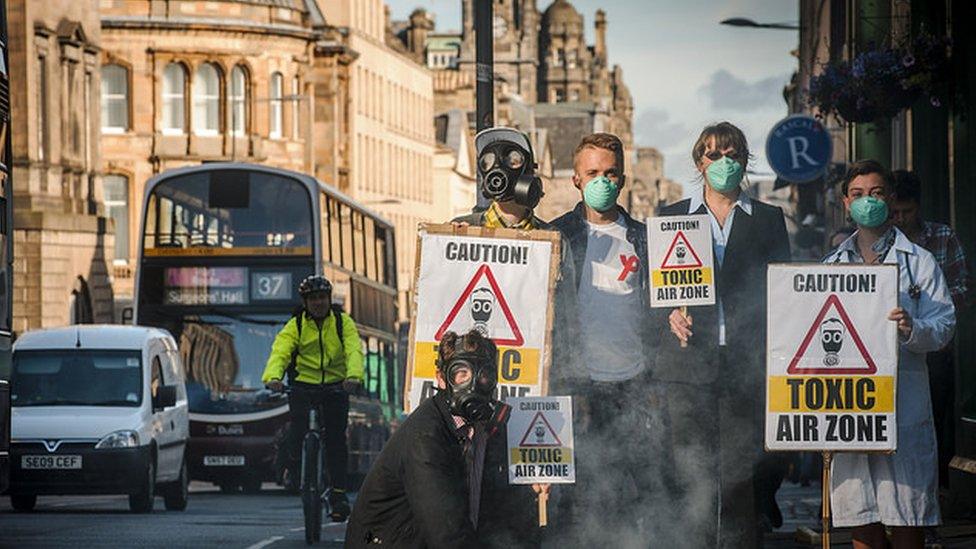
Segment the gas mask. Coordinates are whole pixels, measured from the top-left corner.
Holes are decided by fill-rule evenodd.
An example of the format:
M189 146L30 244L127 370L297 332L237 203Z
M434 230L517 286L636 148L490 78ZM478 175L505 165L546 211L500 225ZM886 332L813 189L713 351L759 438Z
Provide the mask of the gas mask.
M441 369L446 381L446 390L450 404L451 413L464 418L469 421L487 421L497 415L499 407L504 405L494 399L495 390L497 385L497 365L493 357L489 358L483 354L462 352L455 355L446 366ZM465 369L469 375L464 374Z
M530 142L522 132L511 128L489 128L478 133L475 140L478 157L478 176L482 193L486 198L497 201L513 201L520 205L530 209L534 208L543 196L542 182L535 174L536 166Z
M825 352L825 356L823 360L824 365L829 366L836 366L839 362L838 354L842 347L846 330L844 324L836 318L830 318L822 322L820 327L821 339L821 344Z

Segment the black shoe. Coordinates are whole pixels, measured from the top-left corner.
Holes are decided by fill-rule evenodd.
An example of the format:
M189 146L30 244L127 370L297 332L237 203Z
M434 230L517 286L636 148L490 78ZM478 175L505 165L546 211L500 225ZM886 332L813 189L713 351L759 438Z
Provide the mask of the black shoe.
M350 506L344 489L343 491L332 489L328 495L328 503L331 510L330 516L334 522L345 522L351 512Z

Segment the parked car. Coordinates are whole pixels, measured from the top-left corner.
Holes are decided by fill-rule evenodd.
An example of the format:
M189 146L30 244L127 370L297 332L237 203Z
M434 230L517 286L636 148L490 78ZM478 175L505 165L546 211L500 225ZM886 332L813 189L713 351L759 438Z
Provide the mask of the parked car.
M156 495L163 495L166 510L185 510L189 484L184 452L189 432L185 374L174 338L166 331L154 328L114 325L85 325L35 331L22 335L14 344L11 383L11 474L9 491L12 507L20 512L33 510L38 495L128 494L132 512L151 513Z

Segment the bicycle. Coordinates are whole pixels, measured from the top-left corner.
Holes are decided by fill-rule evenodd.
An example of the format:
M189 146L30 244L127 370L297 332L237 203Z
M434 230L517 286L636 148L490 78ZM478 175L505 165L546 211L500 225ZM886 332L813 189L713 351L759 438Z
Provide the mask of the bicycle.
M308 428L303 437L301 449L300 478L299 491L301 495L304 519L305 539L307 544L318 543L321 539L322 519L324 510L328 515L333 516L333 512L330 505L331 495L331 489L325 490L323 451L319 420L319 406L312 406L309 410ZM293 391L292 387L286 386L279 392L289 396Z

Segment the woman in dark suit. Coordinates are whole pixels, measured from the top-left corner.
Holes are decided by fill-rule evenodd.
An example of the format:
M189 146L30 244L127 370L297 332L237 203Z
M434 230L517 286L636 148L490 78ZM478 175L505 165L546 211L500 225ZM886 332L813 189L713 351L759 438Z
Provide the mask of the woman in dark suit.
M666 320L674 337L662 336L654 377L666 383L674 437L676 481L683 489L683 507L696 527L688 529L696 539L689 540L693 546L735 547L756 547L760 542L754 490L754 466L762 455L761 418L764 400L766 267L769 263L790 261L790 247L782 209L748 197L740 188L751 155L743 131L726 121L705 128L692 149L692 157L703 181L702 189L689 198L663 208L661 215L707 214L711 223L716 272L716 305L694 308L687 314L675 308Z

